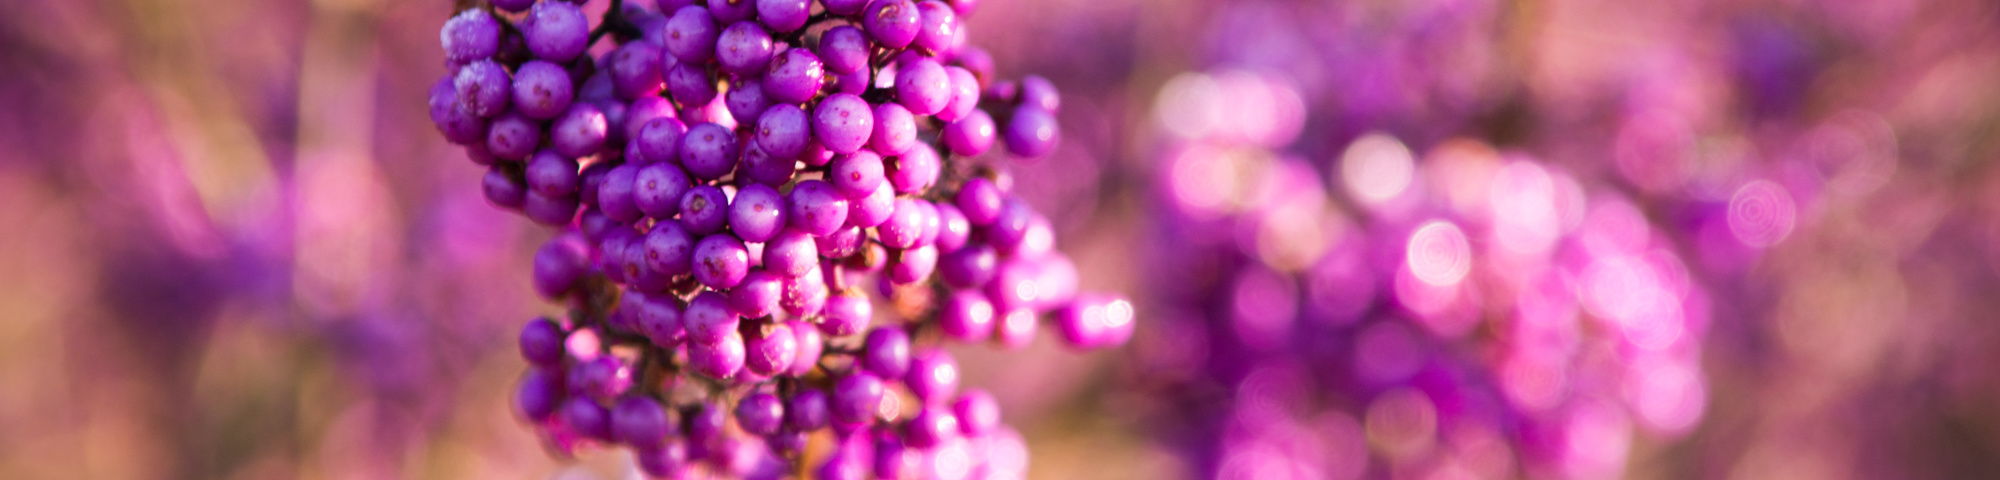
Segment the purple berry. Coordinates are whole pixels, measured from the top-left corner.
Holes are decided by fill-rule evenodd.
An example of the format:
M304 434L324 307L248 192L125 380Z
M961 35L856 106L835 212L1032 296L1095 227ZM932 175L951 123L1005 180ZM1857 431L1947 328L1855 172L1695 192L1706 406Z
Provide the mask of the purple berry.
M932 207L937 214L938 226L938 232L932 243L941 253L957 252L966 244L970 237L971 229L970 223L958 209L952 203L933 203Z
M826 236L840 229L845 223L848 209L847 198L832 186L820 180L805 180L796 184L791 192L787 220L792 227L815 236Z
M493 56L499 50L501 30L500 23L487 13L478 9L466 9L448 20L440 31L440 40L448 59L457 62L469 62Z
M693 177L703 180L714 180L727 175L733 171L736 165L736 156L740 154L740 148L735 134L723 126L713 123L704 123L692 126L683 139L681 150L681 163Z
M609 439L610 432L609 421L609 411L591 399L583 397L571 397L561 410L563 422L577 433L590 438L604 440Z
M826 296L823 319L819 326L821 331L829 336L840 337L856 334L867 328L871 321L872 313L872 305L866 297L858 294L839 293Z
M693 371L702 375L718 379L731 378L743 367L746 353L741 335L733 329L712 343L694 342L689 347L689 365Z
M681 200L694 188L689 177L676 164L666 163L654 163L640 168L635 176L635 183L633 189L633 201L636 207L647 216L659 220L669 220L680 211Z
M910 248L916 245L922 225L926 218L926 212L917 205L921 203L928 203L920 199L902 198L896 201L895 211L886 222L880 225L877 231L879 240L887 247L897 249Z
M777 188L789 182L796 171L796 158L780 158L768 154L762 145L754 139L745 143L743 156L736 170L739 176L750 183L760 184L768 187Z
M581 360L570 366L570 393L602 400L623 394L632 387L632 367L615 357L605 354L589 360Z
M979 4L979 0L951 0L952 5L956 13L962 17L971 15L977 8Z
M802 231L787 229L781 231L765 244L762 257L764 267L774 273L786 277L795 277L806 274L816 264L818 252L813 237Z
M589 271L589 249L584 239L572 234L564 234L555 237L538 249L533 262L533 280L537 292L549 299L558 299L572 290L576 285Z
M487 148L497 158L520 161L525 160L539 148L542 128L541 122L520 115L516 109L495 117L490 125L487 138Z
M850 207L847 222L848 226L863 228L873 228L881 225L890 218L895 209L897 199L893 187L885 182L877 187L873 192L866 196L849 202Z
M1009 152L1024 158L1037 158L1048 154L1054 149L1060 138L1059 128L1053 114L1039 108L1024 106L1017 109L1009 121L1004 134L1005 143Z
M862 16L862 24L871 39L883 48L900 49L909 45L919 33L920 14L915 5L907 0L878 0L870 3L866 13Z
M613 52L606 71L610 82L618 98L629 100L655 95L663 88L663 70L659 62L662 56L660 47L649 41L635 41L626 43Z
M660 117L650 120L644 124L632 141L636 146L644 161L628 158L628 162L644 164L662 162L679 164L680 144L688 129L682 122L675 118Z
M616 90L616 86L613 82L608 72L598 72L585 77L581 84L575 84L574 100L601 104L612 103L619 99ZM571 71L563 70L564 78L574 83L574 78L570 78Z
M642 245L645 255L645 264L651 270L665 276L679 276L692 272L695 238L679 222L669 221L654 222L653 228L645 235Z
M1000 407L992 395L981 389L969 388L959 395L959 399L952 404L952 409L959 422L960 429L964 435L974 437L983 436L1000 428Z
M758 318L771 315L778 311L785 278L761 269L753 269L746 273L742 281L729 292L731 306L741 315L748 318Z
M784 281L780 305L787 313L796 317L805 317L820 314L828 301L828 290L821 273L816 268L803 275L788 278Z
M488 121L471 114L460 107L452 75L446 75L434 83L428 98L429 114L434 126L450 143L467 146L470 153L475 146L487 157L491 157L491 151L483 144L487 137Z
M874 127L874 121L871 109L866 101L856 95L845 93L839 93L828 96L820 102L814 113L813 132L825 148L837 154L849 154L861 149L868 141Z
M785 215L788 207L785 198L773 188L758 184L750 184L738 191L730 206L729 215L729 224L731 229L746 242L757 243L764 243L775 237L786 225Z
M718 24L727 25L746 21L756 16L756 5L755 0L711 0L706 2L711 13Z
M677 115L671 102L659 96L647 95L634 100L627 105L610 100L599 105L604 109L608 124L614 126L611 137L613 142L639 138L643 129L649 124L658 119L675 119ZM676 161L676 157L649 158L639 163L668 162ZM622 104L625 111L622 115L617 111Z
M811 4L810 0L755 0L758 20L775 32L782 33L788 33L803 27L809 19Z
M795 105L787 104L779 104L766 109L756 123L756 143L764 149L765 153L789 161L797 158L804 153L812 139L812 128L811 121L805 110Z
M1024 107L1031 107L1052 114L1060 111L1060 96L1053 84L1045 78L1037 75L1028 75L1020 81L1019 103Z
M490 203L503 208L512 209L519 209L525 200L527 188L523 181L515 178L507 173L504 169L497 165L488 170L482 180L483 194Z
M1130 302L1120 298L1102 295L1090 294L1078 298L1055 313L1054 319L1065 345L1078 350L1088 350L1122 345L1130 336L1133 325L1134 311Z
M748 122L757 120L771 104L760 79L734 79L729 89L723 96L723 102L732 119Z
M850 226L838 230L831 234L817 238L816 241L820 256L831 258L843 258L858 252L867 239L866 233L862 231L862 227Z
M662 274L651 268L647 260L648 254L645 250L643 237L635 235L629 238L628 245L623 252L624 259L618 265L625 270L624 275L628 290L653 293L666 291L672 284L673 280L671 276Z
M641 395L630 395L621 398L611 411L611 435L614 440L642 449L659 448L664 441L669 427L667 415L664 408L654 399Z
M769 65L773 50L772 38L759 23L748 21L738 21L725 28L720 34L716 43L716 60L724 72L738 77L750 77L763 74ZM747 5L749 0L733 0Z
M828 181L842 194L851 200L862 198L874 192L885 180L885 167L882 158L871 150L858 150L852 153L837 156L829 166Z
M579 175L578 194L579 198L583 204L595 209L599 207L598 195L606 177L613 166L608 162L595 162L584 167ZM606 220L611 220L599 211L597 216L602 217Z
M954 359L946 351L935 349L928 349L911 357L909 370L904 377L904 383L919 400L928 405L942 404L956 394L959 383L959 369Z
M757 375L774 376L783 374L792 367L798 354L797 337L792 333L790 325L785 323L769 323L762 326L753 326L745 339L747 352L746 368ZM780 281L775 277L768 277L773 288L768 291L769 308L775 309L777 301L778 293L775 287Z
M700 185L689 190L680 200L680 222L692 235L705 236L719 232L727 225L728 213L728 198L721 189L708 185Z
M893 168L888 175L888 179L897 193L910 194L920 194L933 186L941 172L941 161L934 150L928 145L917 144L896 158Z
M919 26L918 31L912 42L912 47L941 56L949 54L959 26L957 15L949 5L933 0L917 3L916 8L919 13Z
M946 109L953 97L950 76L943 67L934 60L921 57L898 62L895 88L898 102L915 115L931 115Z
M736 334L740 318L730 306L723 294L712 291L703 291L692 298L682 316L691 341L697 344L711 344L721 341L728 336ZM741 362L741 356L739 352L737 361ZM739 351L741 339L738 337Z
M822 0L822 3L828 13L839 16L851 16L861 12L868 4L870 0Z
M606 216L621 223L631 223L642 217L642 211L637 208L635 196L636 177L640 167L628 164L615 167L606 173L597 193L599 207Z
M915 118L907 108L895 103L886 103L876 106L873 111L875 123L868 147L884 155L892 156L901 155L917 143L917 129Z
M830 420L829 403L827 395L818 389L804 389L793 394L787 403L786 414L786 422L791 428L801 431L808 432L815 431L828 425Z
M856 373L840 379L836 382L829 400L829 409L834 419L842 422L863 424L873 421L885 391L883 383L878 377L867 373Z
M530 190L525 197L521 207L524 214L532 220L546 226L556 227L568 225L573 222L579 203L574 196L549 196Z
M671 295L646 295L638 305L637 317L634 321L638 333L644 335L657 345L664 347L672 347L685 341L687 336L680 299ZM627 295L635 294L628 291Z
M593 155L603 149L608 137L608 124L605 115L594 105L584 102L576 102L571 105L569 109L551 125L550 140L555 151L567 157L578 158Z
M984 225L985 236L989 243L1001 251L1008 251L1018 245L1024 237L1035 215L1031 207L1023 200L1017 197L1007 197L989 224Z
M563 378L559 368L535 367L529 369L521 378L515 391L514 404L516 411L529 420L537 422L545 421L556 414L563 403Z
M897 285L903 285L915 283L928 278L935 269L937 262L938 254L935 248L928 246L922 246L899 251L892 259L889 265L887 279Z
M949 295L940 310L938 318L941 329L949 338L964 342L977 342L991 338L995 325L995 310L991 302L978 290L960 290Z
M948 408L936 407L926 407L910 419L904 430L904 440L911 448L924 449L935 447L957 437L961 428L956 417Z
M454 78L453 83L458 106L466 112L482 118L489 118L506 110L510 102L511 88L511 78L503 66L491 60L482 59L462 67Z
M693 258L694 276L697 281L706 286L717 289L725 289L736 286L747 275L749 266L748 252L743 243L734 236L727 233L718 233L702 239L696 246Z
M627 283L625 263L627 259L626 250L630 248L637 248L643 238L631 228L617 228L609 232L601 241L599 245L599 269L604 272L607 278L615 283Z
M1025 347L1032 342L1038 328L1038 322L1033 311L1026 308L1000 310L997 320L994 340L996 344L1006 350L1018 350Z
M764 436L777 433L783 423L784 415L783 403L774 394L759 392L744 397L738 404L735 413L738 423L745 431L754 435Z
M677 439L664 441L658 448L634 448L634 455L641 471L653 478L683 478L688 476L689 460L685 443Z
M980 99L980 93L978 80L971 71L959 66L947 66L945 69L950 87L950 99L945 108L936 113L936 117L940 120L948 122L955 122L967 117L975 110Z
M941 259L940 271L941 279L948 285L954 288L976 288L984 286L997 272L999 259L996 250L987 245L979 244L966 247L945 255Z
M724 406L710 402L700 405L683 415L686 432L686 438L690 446L698 446L705 450L720 443L721 438L727 425L728 413Z
M560 366L564 353L563 341L565 336L560 326L545 316L530 321L524 326L519 336L519 349L524 359L537 366L548 367Z
M898 479L909 476L903 473L908 462L906 456L909 452L902 437L896 434L895 429L886 428L876 431L874 446L874 456L872 464L873 472L876 477L886 479Z
M588 19L577 5L564 2L539 2L520 25L528 49L538 58L554 62L567 62L584 53L590 28Z
M700 64L682 63L666 70L665 77L667 90L674 100L684 108L697 108L707 105L716 98L718 93L715 81Z
M794 376L802 376L811 372L817 365L824 347L824 339L819 329L808 323L798 320L794 320L786 322L796 341L797 350L793 362L785 373Z
M790 48L773 56L764 78L764 89L769 99L775 103L801 104L811 100L824 84L826 73L821 59L810 50L803 48Z
M628 226L622 225L606 217L594 207L589 207L579 215L579 229L587 240L593 243L600 242L615 228L629 228ZM591 190L585 188L586 192Z
M919 231L914 246L921 247L931 246L938 236L941 229L941 222L936 205L928 201L918 201L913 205L922 213L923 217L919 226Z
M846 74L867 70L871 46L866 34L859 28L843 25L828 30L822 34L817 55L825 64L826 69L837 74Z
M896 327L886 327L871 330L864 340L864 352L860 361L861 367L866 371L879 377L892 379L901 378L909 370L911 361L910 340L906 331Z
M561 197L574 195L577 191L579 178L578 165L574 159L560 155L550 150L543 150L532 156L528 161L525 173L525 180L533 191L552 197Z
M718 35L717 23L707 8L691 5L683 7L676 11L666 24L666 36L665 49L672 54L684 65L699 65L708 63L713 58Z
M831 83L831 87L827 89L829 93L839 93L859 95L874 87L873 83L874 73L865 68L851 72L834 74Z
M1006 198L1005 192L989 179L983 178L972 178L963 184L955 197L955 204L973 226L982 227L991 224L999 215Z
M995 140L997 133L994 121L985 111L974 109L963 118L948 124L943 130L942 135L945 144L952 152L962 156L975 157L988 151Z

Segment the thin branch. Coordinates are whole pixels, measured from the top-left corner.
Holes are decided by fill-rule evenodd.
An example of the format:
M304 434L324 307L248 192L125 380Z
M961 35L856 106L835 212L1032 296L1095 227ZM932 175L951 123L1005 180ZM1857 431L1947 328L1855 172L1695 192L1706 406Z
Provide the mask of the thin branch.
M623 13L622 4L623 0L612 0L602 23L596 28L591 31L586 44L586 49L590 46L594 45L606 34L615 31L637 30L634 26L630 25Z

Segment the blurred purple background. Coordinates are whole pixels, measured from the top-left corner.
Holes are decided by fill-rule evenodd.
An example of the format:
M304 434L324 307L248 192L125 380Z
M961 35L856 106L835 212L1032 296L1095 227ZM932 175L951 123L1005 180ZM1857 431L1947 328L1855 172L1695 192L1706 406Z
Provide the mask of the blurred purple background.
M993 52L1002 76L1045 75L1064 91L1063 143L1051 158L1015 165L1016 186L1051 218L1087 289L1124 291L1139 303L1139 334L1126 349L1077 356L1042 340L1025 352L962 349L968 384L992 389L1031 444L1033 478L1988 478L2000 467L2000 298L2000 48L2000 4L1984 1L1381 1L985 0L970 22L972 42ZM487 205L476 186L483 171L436 134L425 114L425 92L445 67L436 36L449 2L173 0L13 0L0 7L0 247L0 465L0 478L626 478L637 474L620 451L559 464L508 411L508 394L521 366L512 338L524 318L558 312L529 289L529 257L552 232ZM1477 283L1459 317L1433 315L1393 290L1353 319L1287 331L1295 341L1363 338L1376 317L1411 317L1421 342L1462 354L1450 367L1510 395L1506 342L1489 340L1515 316L1509 260L1497 253L1516 208L1496 188L1517 165L1568 180L1591 206L1618 205L1640 240L1676 263L1676 360L1691 414L1648 416L1656 391L1629 392L1610 416L1642 422L1607 438L1610 464L1575 468L1537 453L1536 417L1510 396L1498 451L1439 426L1436 392L1344 383L1375 356L1257 348L1235 318L1335 318L1314 303L1359 291ZM1275 457L1229 463L1270 432L1242 426L1261 389L1276 389L1306 438ZM1349 274L1369 286L1312 287L1343 253L1344 239L1375 243L1393 259L1355 261ZM1520 235L1584 244L1592 222L1529 218ZM1443 246L1419 245L1428 218L1450 218ZM1398 414L1431 417L1416 444ZM1621 352L1633 379L1663 374ZM1584 262L1549 249L1535 263Z

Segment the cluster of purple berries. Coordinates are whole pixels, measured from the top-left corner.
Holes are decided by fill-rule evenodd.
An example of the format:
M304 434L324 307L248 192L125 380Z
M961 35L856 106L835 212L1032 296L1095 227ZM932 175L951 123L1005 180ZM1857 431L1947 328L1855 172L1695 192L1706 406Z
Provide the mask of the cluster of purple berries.
M1038 157L1054 149L1059 95L1047 80L994 81L991 56L966 44L962 19L978 2L889 0L658 0L657 8L614 1L594 29L581 1L494 0L453 16L440 32L451 70L430 91L431 116L442 134L488 170L483 187L490 202L562 230L534 255L534 289L571 307L568 321L534 319L520 332L520 352L532 364L520 383L514 403L560 454L590 443L627 445L648 475L673 478L696 472L763 477L803 473L810 462L822 478L1010 478L1025 474L1025 448L1019 435L999 422L999 407L988 393L959 387L958 367L943 342L990 342L1009 349L1026 346L1046 317L1066 344L1081 350L1117 346L1133 332L1133 305L1115 296L1077 292L1077 267L1056 249L1051 222L1015 195L1002 166L974 161L999 140L1015 156ZM607 34L617 45L594 56L591 47Z
M1138 344L1148 384L1179 400L1164 410L1183 422L1165 430L1189 433L1198 469L1216 478L1608 478L1620 476L1640 433L1670 438L1689 432L1706 411L1706 380L1699 363L1711 300L1669 236L1618 190L1589 187L1564 169L1472 139L1449 139L1416 152L1388 133L1364 133L1323 164L1287 154L1305 113L1294 85L1282 76L1242 71L1184 74L1166 84L1156 115L1171 140L1160 171L1164 209L1153 254L1172 261L1151 262L1160 318ZM1184 113L1230 104L1266 122L1190 123Z

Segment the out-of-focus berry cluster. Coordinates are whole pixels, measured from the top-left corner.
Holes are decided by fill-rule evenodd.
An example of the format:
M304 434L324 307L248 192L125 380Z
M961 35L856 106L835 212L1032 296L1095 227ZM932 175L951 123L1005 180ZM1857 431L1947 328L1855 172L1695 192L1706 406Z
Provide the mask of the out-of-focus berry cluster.
M1694 429L1708 409L1708 381L1699 364L1714 302L1707 272L1732 273L1791 232L1796 207L1787 189L1770 181L1699 171L1685 162L1686 126L1659 120L1661 90L1639 88L1606 167L1578 172L1520 146L1498 147L1479 137L1523 135L1479 123L1504 106L1489 43L1491 7L1475 1L1394 10L1366 29L1367 15L1270 1L1214 5L1206 70L1183 73L1164 83L1152 108L1158 229L1150 234L1150 301L1158 319L1138 341L1138 384L1181 423L1155 427L1165 442L1180 447L1196 473L1217 478L1606 478L1621 475L1634 444L1681 437Z
M561 231L534 255L534 290L569 307L568 318L532 320L520 333L520 351L531 365L516 390L515 407L562 456L593 445L626 445L647 475L676 478L695 473L773 478L812 470L821 478L1012 478L1025 474L1026 452L1020 435L1001 423L995 398L975 388L960 389L958 364L940 346L946 342L991 343L1010 350L1028 345L1045 319L1066 345L1085 350L1122 345L1133 331L1133 304L1116 296L1078 291L1076 265L1057 251L1051 222L1014 194L1003 164L976 160L998 141L1017 157L1045 156L1057 144L1059 95L1047 80L996 81L990 56L966 43L963 22L977 2L888 0L661 0L655 6L613 1L600 20L589 19L582 1L497 0L460 11L440 31L450 70L430 91L431 116L440 132L488 170L483 182L487 200ZM607 35L616 46L593 49Z
M1294 141L1303 113L1294 85L1280 77L1231 71L1183 74L1167 84L1157 114L1172 140L1157 173L1162 209L1156 248L1160 273L1151 276L1161 317L1140 347L1156 385L1186 396L1196 427L1217 433L1195 443L1207 471L1222 478L1352 478L1372 468L1405 473L1471 472L1475 478L1507 477L1519 470L1557 477L1596 477L1619 472L1635 434L1683 434L1701 417L1705 404L1704 380L1697 363L1708 318L1707 293L1690 276L1675 249L1632 203L1613 190L1586 187L1560 168L1472 140L1443 141L1420 156L1390 135L1370 132L1354 140L1338 158L1316 163L1274 149ZM1187 125L1186 110L1207 105L1248 106L1262 122ZM1230 397L1207 402L1202 391L1222 386Z

